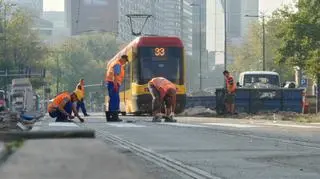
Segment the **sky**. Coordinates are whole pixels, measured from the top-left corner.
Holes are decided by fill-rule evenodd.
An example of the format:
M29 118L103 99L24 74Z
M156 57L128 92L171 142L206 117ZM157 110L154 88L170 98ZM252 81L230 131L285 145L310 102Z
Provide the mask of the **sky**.
M64 11L64 0L43 0L43 5L44 11Z
M272 13L272 11L278 8L279 6L280 8L282 4L286 4L291 3L295 0L260 0L260 8L259 6L260 11L267 13ZM44 11L63 11L64 9L64 0L43 0L44 6Z
M284 4L286 5L291 4L296 0L259 0L259 9L260 11L265 13L270 14L275 10L280 7Z

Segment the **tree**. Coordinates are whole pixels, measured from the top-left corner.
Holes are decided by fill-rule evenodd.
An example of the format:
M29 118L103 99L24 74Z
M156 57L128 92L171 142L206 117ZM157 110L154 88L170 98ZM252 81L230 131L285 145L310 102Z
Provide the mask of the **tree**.
M86 49L92 54L94 59L100 61L104 61L108 59L110 59L115 55L114 53L118 51L120 46L120 44L113 35L106 33L94 33L96 34L91 34L80 36L79 40L80 42L82 47Z
M318 1L314 0L299 0L296 5L297 11L295 12L289 9L282 9L278 11L278 14L282 16L284 20L284 22L278 32L277 36L281 41L280 47L277 51L277 57L276 59L278 63L286 63L292 66L298 66L308 73L312 78L316 79L317 77L320 78L320 58L319 60L320 36L319 32L320 30L320 5Z
M77 37L73 37L69 39L50 50L52 55L47 59L46 64L50 69L49 74L50 74L47 79L52 85L52 87L55 94L58 81L59 85L59 92L67 90L70 91L74 90L75 87L80 78L84 78L87 84L99 84L103 81L106 65L105 67L105 62L113 57L117 53L119 45L117 43L114 37L108 34L87 34Z
M262 60L262 47L263 43L262 38L262 24L257 22L250 25L248 33L244 39L243 43L238 46L231 46L230 50L234 60L233 64L230 67L230 71L236 74L246 71L258 71L262 70L263 61ZM265 36L266 66L266 70L271 71L275 71L279 73L282 80L292 80L293 76L293 68L287 66L283 63L277 64L275 60L277 50L280 45L280 41L277 37L277 33L278 29L281 25L282 19L276 15L274 15L268 19L265 25Z
M0 62L1 70L9 69L10 70L19 70L23 72L25 66L36 68L41 68L43 60L47 51L45 45L41 42L39 38L39 34L34 30L32 30L33 24L33 20L31 16L27 12L20 8L14 10L7 4L0 0L0 4L1 10L0 19L3 19L1 26L1 32L0 37L2 41L0 48L1 55L0 56ZM39 87L38 85L34 85L35 88ZM3 83L5 79L1 79ZM9 77L8 81L11 79Z

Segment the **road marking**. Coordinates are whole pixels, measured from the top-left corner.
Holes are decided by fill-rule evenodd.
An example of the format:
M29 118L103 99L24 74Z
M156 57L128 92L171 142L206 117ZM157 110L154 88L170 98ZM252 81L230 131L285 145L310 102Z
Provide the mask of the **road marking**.
M39 131L41 128L42 123L43 122L39 121L35 123L34 124L31 130L32 131Z
M211 173L208 173L198 168L195 168L191 166L185 164L179 161L164 155L160 154L159 153L134 143L132 143L116 136L110 133L96 129L97 135L99 137L105 140L107 140L117 144L123 147L128 149L137 155L144 158L145 159L167 169L176 173L182 177L185 178L209 179L221 179L221 178L214 176L211 171Z
M320 126L314 126L306 125L302 125L288 124L264 124L262 125L271 126L286 127L301 128L318 128L319 130Z
M200 128L198 127L202 128L207 127L209 126L199 125L192 124L180 123L160 123L158 124L167 125L177 126L184 127L197 127Z
M41 128L38 126L34 127L32 127L31 131L39 131Z
M194 124L178 123L160 123L158 124L168 125L184 127L191 127L204 128L208 128L210 124L211 125L220 126L229 127L244 128L257 127L261 127L259 126L243 124L236 124L220 123L202 123L199 125Z
M108 123L106 124L114 127L122 127L127 128L142 127L147 127L143 125L139 125L130 123Z
M51 126L54 127L79 127L79 126L73 123L63 122L53 122L49 123L50 128Z
M86 117L84 118L89 120L92 119L106 119L106 117L102 116L87 116L89 117Z
M238 124L222 123L203 123L201 124L208 125L213 125L218 126L229 127L244 128L260 127L262 126L251 125L245 124Z

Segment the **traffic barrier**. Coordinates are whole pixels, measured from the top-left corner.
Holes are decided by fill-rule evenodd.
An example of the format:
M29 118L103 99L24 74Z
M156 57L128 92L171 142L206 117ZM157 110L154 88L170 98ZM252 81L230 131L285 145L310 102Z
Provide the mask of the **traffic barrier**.
M303 89L253 89L239 88L236 92L236 96L235 103L237 112L244 113L272 112L284 111L288 111L300 113L302 112L303 105L302 101L304 96L302 95ZM216 109L218 114L224 113L224 93L225 95L224 89L220 88L216 90L216 96L188 96L186 103L186 108L199 107L203 107L212 109Z
M302 99L303 101L303 89L254 89L238 88L236 94L236 104L235 102L237 112L253 113L264 112L270 112L287 111L301 113L303 106ZM216 89L216 94L219 98L217 97L217 105L218 101L223 101L224 95L224 89L220 88L221 89ZM223 111L225 105L218 105L216 106L217 112Z
M187 108L200 107L198 106L212 109L214 109L216 105L216 96L188 96L186 100L186 110Z

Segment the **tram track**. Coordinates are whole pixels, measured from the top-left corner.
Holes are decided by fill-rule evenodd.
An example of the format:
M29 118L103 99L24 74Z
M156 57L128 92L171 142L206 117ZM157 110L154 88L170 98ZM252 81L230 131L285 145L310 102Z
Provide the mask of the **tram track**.
M222 179L221 177L215 176L207 172L197 168L184 164L181 162L158 153L149 149L123 139L103 130L98 128L86 127L88 126L80 125L83 127L93 129L96 131L96 136L101 139L107 142L111 142L112 143L120 146L125 149L129 150L137 155L166 169L175 173L184 178L197 179Z

